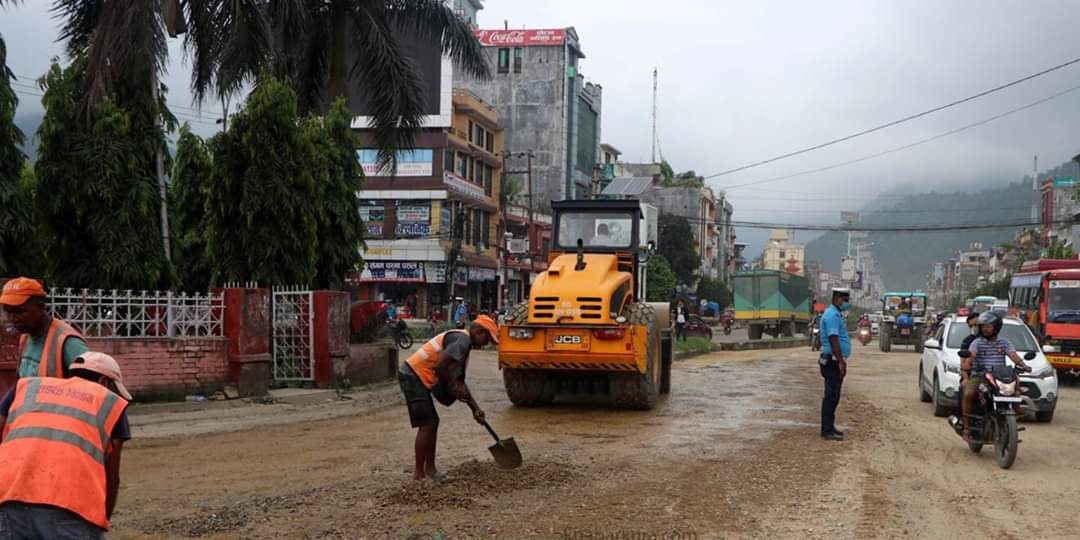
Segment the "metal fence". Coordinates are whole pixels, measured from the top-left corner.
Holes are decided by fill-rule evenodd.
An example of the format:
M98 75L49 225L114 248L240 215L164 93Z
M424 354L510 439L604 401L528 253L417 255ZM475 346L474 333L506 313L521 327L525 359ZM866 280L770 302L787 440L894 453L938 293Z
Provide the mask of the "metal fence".
M274 287L272 294L272 313L273 379L280 381L307 381L314 380L314 317L313 292L303 287Z
M224 301L222 293L196 294L177 293L169 291L93 290L55 288L49 291L48 300L52 313L75 327L86 337L103 338L185 337L222 337L224 333Z

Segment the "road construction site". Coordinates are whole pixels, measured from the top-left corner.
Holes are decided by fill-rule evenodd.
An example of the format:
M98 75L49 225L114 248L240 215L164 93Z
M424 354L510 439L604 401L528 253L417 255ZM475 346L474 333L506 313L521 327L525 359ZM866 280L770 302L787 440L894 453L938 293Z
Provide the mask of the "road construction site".
M1018 538L1068 538L1080 530L1075 498L1080 477L1075 451L1080 435L1080 388L1063 383L1056 418L1049 424L1026 422L1017 463L1009 470L998 469L989 450L977 456L915 395L916 354L898 349L886 355L873 346L856 347L837 418L847 440L831 443L817 436L822 383L813 354L806 348L710 353L674 363L671 392L651 411L614 410L601 399L578 398L539 408L513 407L506 398L493 351L474 351L468 383L500 437L514 437L524 456L524 466L510 471L495 469L487 450L492 440L462 406L438 409L442 418L437 466L449 479L441 483L412 481L413 435L397 383L389 382L339 394L324 393L306 402L192 404L178 407L135 406L131 416L134 438L124 449L120 499L111 538L722 538L941 538L959 536Z

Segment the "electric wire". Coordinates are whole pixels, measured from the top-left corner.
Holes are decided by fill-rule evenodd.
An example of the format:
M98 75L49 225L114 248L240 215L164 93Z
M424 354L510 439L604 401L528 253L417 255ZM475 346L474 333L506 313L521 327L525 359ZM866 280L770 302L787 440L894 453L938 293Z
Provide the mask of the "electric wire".
M892 121L845 136L834 139L808 147L719 172L703 178L708 179L730 174L827 147L894 126L938 112L985 96L1000 91L1080 62L1080 57L1068 61L1035 73L958 100Z

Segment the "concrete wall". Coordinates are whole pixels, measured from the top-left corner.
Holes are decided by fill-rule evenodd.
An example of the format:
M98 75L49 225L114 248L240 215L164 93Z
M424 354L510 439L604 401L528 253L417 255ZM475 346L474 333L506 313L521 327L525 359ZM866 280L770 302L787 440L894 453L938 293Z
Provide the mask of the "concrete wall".
M88 338L88 345L91 350L103 352L115 358L120 366L125 384L137 400L142 401L158 399L182 399L185 394L200 394L207 395L223 388L228 382L228 353L230 340L223 338L192 338L172 339L168 338L114 339Z
M566 46L532 46L523 49L522 73L496 73L498 47L484 47L483 52L493 71L492 79L485 81L477 81L455 73L455 86L471 90L486 102L496 105L499 124L505 135L505 148L507 152L533 151L533 198L538 209L549 205L550 200L562 200L566 181L567 139L567 54L571 54Z

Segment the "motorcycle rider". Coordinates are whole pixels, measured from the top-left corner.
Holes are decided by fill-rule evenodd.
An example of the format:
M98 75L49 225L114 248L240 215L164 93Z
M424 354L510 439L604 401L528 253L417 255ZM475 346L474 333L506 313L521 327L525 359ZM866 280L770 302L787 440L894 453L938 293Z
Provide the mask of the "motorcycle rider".
M1006 367L1006 357L1012 360L1016 367L1026 371L1030 369L1009 341L999 335L1003 325L1003 320L1000 315L991 311L985 311L978 315L976 321L980 333L966 348L973 354L967 358L962 359L961 370L961 385L963 389L962 406L962 422L964 439L971 440L968 422L968 417L974 411L980 378L974 375L991 371L996 367Z

